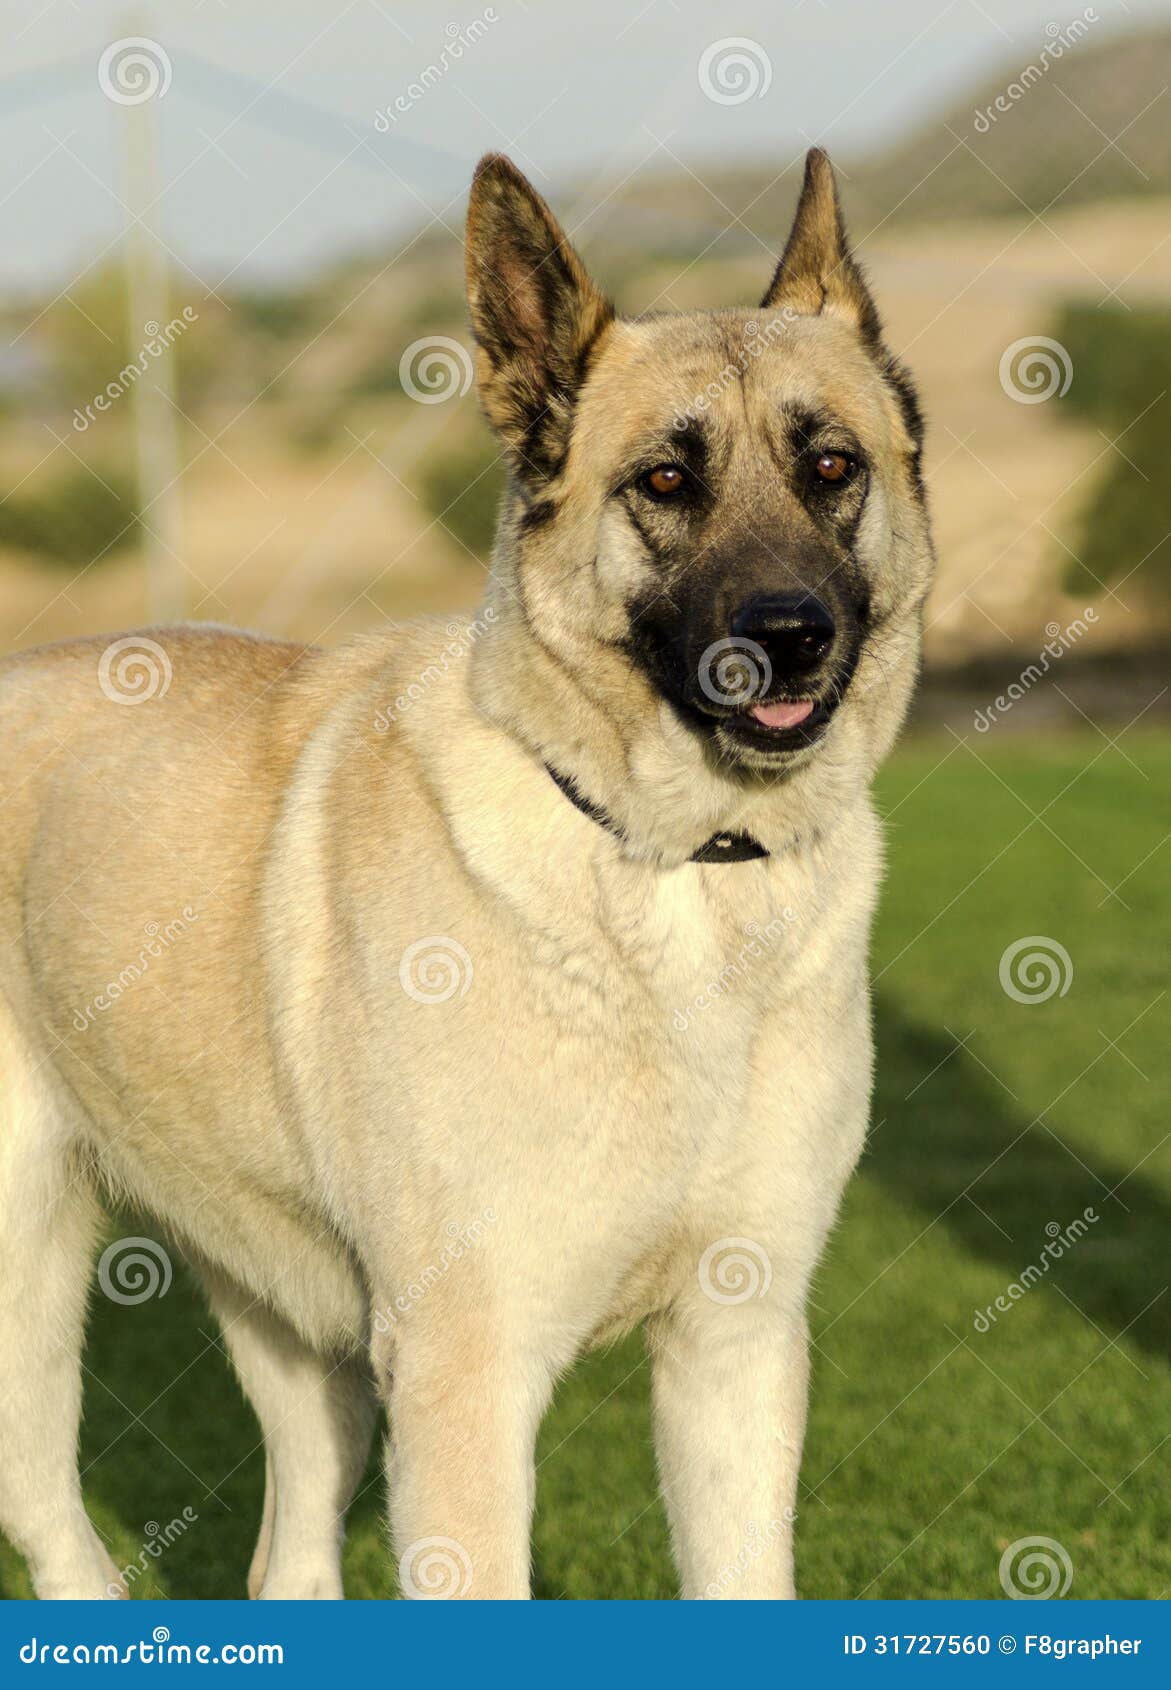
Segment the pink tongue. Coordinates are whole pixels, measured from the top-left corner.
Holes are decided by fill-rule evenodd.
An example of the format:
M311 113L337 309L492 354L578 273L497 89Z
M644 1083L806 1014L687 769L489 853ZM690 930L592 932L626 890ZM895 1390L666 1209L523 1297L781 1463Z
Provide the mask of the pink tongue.
M750 713L756 721L769 728L786 729L798 725L812 713L814 707L812 701L776 702L755 706Z

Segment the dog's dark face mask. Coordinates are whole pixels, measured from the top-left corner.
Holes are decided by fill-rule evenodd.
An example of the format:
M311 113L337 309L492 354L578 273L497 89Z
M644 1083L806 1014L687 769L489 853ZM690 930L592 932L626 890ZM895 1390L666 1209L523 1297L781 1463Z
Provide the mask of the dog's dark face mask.
M760 308L619 321L596 289L549 211L506 160L482 166L469 220L469 292L484 406L509 449L514 479L503 544L518 588L540 601L542 630L574 664L622 653L634 696L649 689L721 764L777 769L807 757L857 695L860 674L881 671L884 628L918 611L929 578L930 552L919 472L921 425L908 377L885 349L871 297L848 251L830 165L812 152L792 234Z
M740 392L732 416L714 402L673 434L666 461L627 478L616 494L654 565L649 579L629 600L629 655L688 724L717 743L723 755L756 761L808 748L824 733L853 679L872 612L867 574L854 549L870 471L858 436L837 418L770 400L752 428L746 427L746 394ZM720 328L731 345L743 326L726 322Z

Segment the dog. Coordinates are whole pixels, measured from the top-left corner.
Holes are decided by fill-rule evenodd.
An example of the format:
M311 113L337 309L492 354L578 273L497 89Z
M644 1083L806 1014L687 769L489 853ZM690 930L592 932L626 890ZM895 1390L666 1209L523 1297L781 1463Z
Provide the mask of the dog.
M484 607L457 639L432 619L326 651L194 624L19 653L0 668L4 821L0 863L0 1452L0 1525L23 1555L40 1597L109 1598L124 1586L85 1513L77 1467L84 1319L105 1197L131 1198L201 1278L265 1437L267 1489L248 1593L265 1598L341 1598L341 1525L384 1407L390 1528L404 1595L509 1599L529 1596L535 1434L557 1379L584 1350L642 1324L652 1358L656 1453L683 1597L791 1598L793 1526L807 1397L806 1293L866 1132L872 1063L866 951L882 856L869 782L898 732L914 682L932 560L918 403L849 248L831 164L811 150L789 240L759 308L618 317L550 210L510 160L489 154L476 169L467 218L467 286L479 395L509 469ZM125 709L119 663L156 662L150 695Z

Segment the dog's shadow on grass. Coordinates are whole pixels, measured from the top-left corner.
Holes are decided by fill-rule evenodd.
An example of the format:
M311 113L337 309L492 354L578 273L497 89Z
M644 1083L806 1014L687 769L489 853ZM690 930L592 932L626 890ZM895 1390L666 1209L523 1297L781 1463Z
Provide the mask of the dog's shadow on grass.
M1006 1286L1038 1257L1051 1221L1065 1227L1090 1205L1101 1219L1089 1240L1062 1255L1060 1289L1103 1333L1103 1342L1126 1329L1128 1341L1164 1359L1171 1348L1171 1297L1163 1297L1171 1208L1140 1170L1112 1197L1108 1194L1126 1172L1078 1149L1080 1161L1020 1108L952 1038L907 1019L895 1003L879 1003L876 1126L862 1169L904 1207L913 1202L925 1226L942 1226L975 1256L996 1266ZM242 1596L261 1514L264 1468L258 1428L239 1390L197 1287L178 1265L166 1298L123 1307L95 1294L85 1361L86 1412L81 1454L85 1497L119 1565L134 1565L133 1594L196 1597ZM389 1596L395 1586L382 1523L383 1489L377 1477L381 1435L350 1520L347 1578L365 1591ZM561 1594L566 1586L559 1570L537 1567L537 1588ZM606 1441L605 1417L600 1415L573 1435ZM22 1573L5 1580L10 1595L28 1594ZM125 1217L119 1227L158 1235L157 1228ZM630 1553L649 1551L634 1528ZM626 1387L645 1394L645 1376ZM596 1389L604 1397L607 1374L601 1372Z
M1050 1116L1035 1120L950 1036L906 1018L898 1004L880 999L877 1019L878 1063L872 1134L862 1168L900 1204L915 1203L924 1227L939 1225L976 1257L1001 1269L1005 1288L1044 1256L1044 1249L1090 1209L1096 1217L1035 1284L1072 1303L1110 1339L1126 1331L1126 1341L1164 1362L1171 1351L1171 1296L1162 1296L1168 1282L1167 1241L1171 1233L1171 1204L1144 1174L1063 1139L1060 1104Z

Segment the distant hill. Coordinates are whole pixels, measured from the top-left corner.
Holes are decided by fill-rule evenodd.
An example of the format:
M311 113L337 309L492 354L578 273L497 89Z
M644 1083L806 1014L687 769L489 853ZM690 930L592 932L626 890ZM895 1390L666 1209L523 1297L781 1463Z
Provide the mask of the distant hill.
M1029 77L1023 64L1012 66L859 172L858 187L875 213L909 218L1034 213L1119 197L1171 194L1171 29L1097 43L1091 33L1050 61L1035 53Z
M844 176L851 226L861 235L880 223L1038 214L1121 197L1171 195L1171 29L1097 41L1092 23L1080 39L1041 34L1030 62L1008 62L989 80L894 144L866 160L834 151ZM671 252L691 248L710 226L710 239L736 216L742 221L721 240L721 253L755 249L754 235L771 245L788 222L801 166L796 161L778 178L772 159L760 167L639 174L609 202L599 245L639 243Z
M1030 63L1014 61L891 146L863 160L836 149L851 230L860 240L876 229L998 217L1052 216L1089 203L1171 194L1171 29L1098 40L1104 25L1088 24L1080 39L1041 32ZM656 264L690 276L713 261L751 259L759 269L788 229L803 166L796 154L778 177L778 158L739 168L644 169L620 186L600 176L554 186L550 197L585 254L623 307L643 307ZM312 404L323 391L395 389L398 381L386 350L435 329L464 332L459 212L453 208L441 227L425 224L398 248L374 249L330 270L302 295L283 300L274 295L242 302L275 342L303 346L314 325L331 324L329 334L292 368L280 392L308 392Z
M834 147L852 233L860 240L879 227L1051 214L1095 202L1171 194L1171 28L1098 40L1104 25L1082 25L1086 33L1071 43L1068 23L1058 37L1041 30L1031 62L1010 61L988 80L887 148L863 159ZM269 288L233 297L233 319L223 336L241 341L237 353L225 359L245 391L253 381L257 338L295 360L270 397L397 389L386 350L437 328L464 331L461 211L452 206L440 225L428 218L408 237L355 253L292 294ZM688 275L706 264L746 258L763 265L789 226L803 166L797 149L789 156L739 166L646 167L622 184L600 175L553 185L549 198L622 307L646 304L645 280L659 261Z

